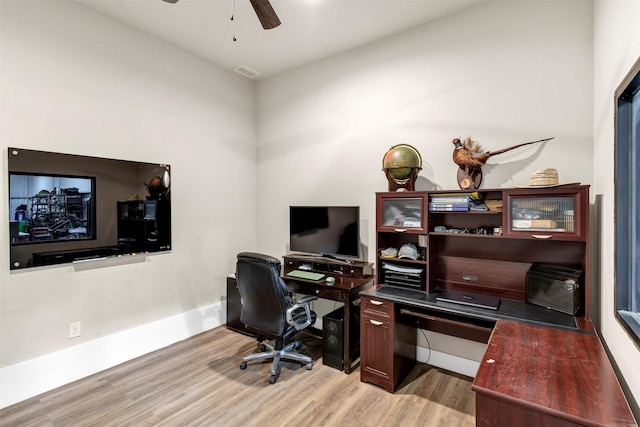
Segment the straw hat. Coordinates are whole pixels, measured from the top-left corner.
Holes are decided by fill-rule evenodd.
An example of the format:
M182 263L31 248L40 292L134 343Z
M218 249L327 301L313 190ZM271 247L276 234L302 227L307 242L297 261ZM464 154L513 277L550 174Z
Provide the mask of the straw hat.
M568 185L579 185L579 182L565 183L559 183L559 177L557 169L553 168L548 168L543 170L538 170L532 173L529 182L529 186L516 186L519 188L544 188L561 186Z
M559 177L557 169L551 168L542 170L538 170L532 173L529 182L529 186L535 187L539 187L554 186L559 185Z

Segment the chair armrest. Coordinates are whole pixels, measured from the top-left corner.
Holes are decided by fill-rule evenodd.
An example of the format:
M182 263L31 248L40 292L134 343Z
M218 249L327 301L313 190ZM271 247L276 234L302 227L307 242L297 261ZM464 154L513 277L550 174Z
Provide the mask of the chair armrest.
M310 306L310 302L318 298L315 296L304 296L287 310L286 315L286 320L288 324L292 325L295 329L299 331L305 329L311 325L312 318ZM304 317L304 321L300 322L293 318L293 313L299 309L304 309L305 314Z
M316 300L319 298L316 296L308 295L304 295L299 299L295 301L295 305L300 305L307 304L311 301Z

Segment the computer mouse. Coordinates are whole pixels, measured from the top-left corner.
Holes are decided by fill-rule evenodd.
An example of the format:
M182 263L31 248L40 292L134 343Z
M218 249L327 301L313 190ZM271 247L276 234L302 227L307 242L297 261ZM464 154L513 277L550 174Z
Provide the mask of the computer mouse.
M335 282L335 278L330 276L325 279L326 283L333 283Z

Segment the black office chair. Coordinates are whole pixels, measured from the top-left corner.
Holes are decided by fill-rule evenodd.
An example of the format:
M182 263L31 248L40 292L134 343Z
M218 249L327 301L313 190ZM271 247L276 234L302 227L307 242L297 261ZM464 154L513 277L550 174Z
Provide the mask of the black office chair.
M248 329L254 331L258 337L267 339L261 343L264 351L244 357L240 369L247 369L247 362L264 359L273 359L270 372L269 383L275 383L280 373L280 360L287 359L306 364L308 370L312 369L313 361L311 357L296 352L300 347L300 343L296 341L283 345L296 333L314 324L316 319L316 313L310 310L310 302L318 298L314 296L306 296L294 303L287 286L280 276L281 272L281 265L279 260L270 256L251 252L244 252L237 255L236 272L236 279L242 303L242 307L240 319ZM274 346L267 340L275 340Z

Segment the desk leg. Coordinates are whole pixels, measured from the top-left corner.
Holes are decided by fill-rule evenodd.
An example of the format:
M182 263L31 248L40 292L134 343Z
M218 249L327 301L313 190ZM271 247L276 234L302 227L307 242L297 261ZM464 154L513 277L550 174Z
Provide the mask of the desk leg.
M351 319L351 312L352 308L351 295L349 294L346 299L344 306L343 345L343 350L344 372L348 375L351 371L352 367L350 339L351 325L350 327Z
M354 322L354 315L359 315L361 309L353 304L359 297L359 290L354 290L345 295L344 302L343 349L344 373L349 374L360 365L359 361L360 335L360 329L358 324L352 325ZM357 355L354 361L353 357L357 350Z

